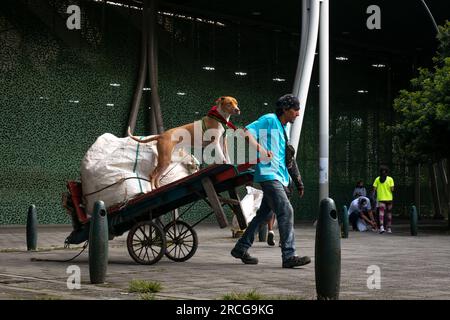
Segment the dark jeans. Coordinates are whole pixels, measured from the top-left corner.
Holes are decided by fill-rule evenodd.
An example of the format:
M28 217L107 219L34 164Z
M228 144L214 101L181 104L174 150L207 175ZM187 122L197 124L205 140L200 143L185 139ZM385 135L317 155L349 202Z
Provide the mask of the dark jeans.
M275 212L276 214L280 236L282 256L282 260L284 261L295 255L295 240L293 224L293 208L288 198L287 191L285 187L278 180L273 180L269 181L260 182L263 192L263 198L259 209L242 236L235 245L235 249L242 252L247 251L252 245L254 241L254 235L261 223L265 223L271 216L272 212Z

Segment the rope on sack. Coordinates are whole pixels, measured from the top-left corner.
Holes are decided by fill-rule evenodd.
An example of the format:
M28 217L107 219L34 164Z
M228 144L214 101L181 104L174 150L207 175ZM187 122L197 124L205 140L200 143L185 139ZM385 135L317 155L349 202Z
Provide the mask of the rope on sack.
M122 183L127 180L132 179L136 179L143 180L149 182L151 181L149 180L144 178L138 177L126 177L128 178L124 178L120 179L116 182L98 190L84 195L84 197L86 197L95 194L111 187L117 184Z
M177 162L168 172L161 176L161 177L159 181L160 181L168 175L172 170L176 168L176 166L177 166L182 163L182 161L188 157L188 156L192 156L190 154L186 154L181 161Z

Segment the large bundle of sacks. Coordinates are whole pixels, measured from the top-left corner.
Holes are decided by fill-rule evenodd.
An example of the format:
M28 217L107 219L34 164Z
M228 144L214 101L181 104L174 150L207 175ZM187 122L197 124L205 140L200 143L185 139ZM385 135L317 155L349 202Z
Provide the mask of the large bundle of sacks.
M140 194L150 192L152 188L149 181L149 176L156 166L157 158L156 141L148 143L139 143L128 137L119 138L109 133L105 133L97 139L84 156L81 165L81 178L85 208L88 215L92 214L95 202L101 199L105 204L106 208L118 203L123 203ZM184 152L180 149L175 151L172 157L172 163L162 176L160 183L162 186L189 175L198 170L198 163L193 156Z

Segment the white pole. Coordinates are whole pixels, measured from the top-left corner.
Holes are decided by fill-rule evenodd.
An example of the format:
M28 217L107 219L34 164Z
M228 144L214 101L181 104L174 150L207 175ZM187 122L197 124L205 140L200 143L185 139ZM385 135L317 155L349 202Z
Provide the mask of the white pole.
M329 125L329 0L322 0L321 4L320 13L319 55L320 69L319 76L320 80L319 97L320 95L319 110L319 175L319 201L329 197Z
M300 49L294 84L293 89L293 93L298 96L300 89L300 82L305 61L308 36L309 25L310 17L310 0L302 0L301 30Z
M436 33L439 33L439 29L437 24L430 10L426 4L424 0L421 0L422 3L425 8L425 9L431 20L436 31Z
M306 48L306 52L300 79L299 88L298 92L292 92L299 97L301 109L300 116L295 121L291 129L291 142L297 153L300 137L301 129L305 112L308 93L313 66L319 28L320 0L310 0L310 15Z

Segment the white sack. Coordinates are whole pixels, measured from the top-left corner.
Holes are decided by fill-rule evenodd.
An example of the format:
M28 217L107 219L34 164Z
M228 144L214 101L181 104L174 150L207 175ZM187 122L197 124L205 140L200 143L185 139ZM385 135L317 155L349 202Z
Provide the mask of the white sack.
M84 199L87 213L91 215L96 201L102 200L107 208L115 204L124 202L142 193L146 193L151 191L151 187L150 183L144 180L134 178L143 178L148 180L157 163L157 155L156 142L144 143L139 143L128 137L123 138L119 138L109 133L105 133L97 139L95 143L91 146L85 155L81 163L81 179ZM177 161L172 163L163 175L160 184L164 185L189 175L199 169L192 164L193 158L190 154L183 157L173 157ZM129 178L134 177L114 185L104 190L88 196L88 194L100 190L117 182L124 178Z

